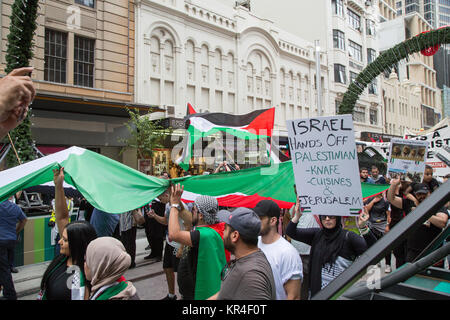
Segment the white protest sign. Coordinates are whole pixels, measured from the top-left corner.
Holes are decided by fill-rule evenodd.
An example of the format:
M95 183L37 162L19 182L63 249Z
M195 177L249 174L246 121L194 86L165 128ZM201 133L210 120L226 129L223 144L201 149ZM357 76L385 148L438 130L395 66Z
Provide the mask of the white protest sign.
M391 145L389 154L388 167L387 169L389 178L397 174L405 175L405 180L408 181L421 182L425 171L425 158L427 153L428 141L410 140L393 138L391 141Z
M405 138L423 141L428 141L428 150L426 154L426 164L433 168L434 176L438 176L443 177L450 173L450 121L446 118L434 127L425 132L415 133L405 130Z
M358 161L352 119L352 115L341 115L337 116L312 118L287 121L287 125L292 162L297 190L303 212L318 215L348 216L357 215L362 210L363 202L358 166Z

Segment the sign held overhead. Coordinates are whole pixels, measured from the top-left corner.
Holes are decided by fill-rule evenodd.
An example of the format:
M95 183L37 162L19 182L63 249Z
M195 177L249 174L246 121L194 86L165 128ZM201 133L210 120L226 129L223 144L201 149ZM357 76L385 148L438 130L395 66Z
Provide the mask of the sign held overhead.
M290 149L297 191L303 212L318 215L332 215L347 216L358 215L362 209L363 203L359 174L357 153L354 137L352 115L337 115L339 116L320 117L287 121Z

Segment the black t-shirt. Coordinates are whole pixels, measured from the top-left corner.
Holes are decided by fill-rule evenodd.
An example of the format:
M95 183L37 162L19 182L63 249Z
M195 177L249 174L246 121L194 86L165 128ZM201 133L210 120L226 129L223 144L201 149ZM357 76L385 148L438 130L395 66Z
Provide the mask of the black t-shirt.
M64 262L56 268L49 277L47 281L46 292L46 300L71 300L71 291L70 287L68 287L67 283L72 274L73 273L67 272L67 264Z
M440 185L438 181L434 178L432 178L432 180L430 182L426 183L428 186L431 192L432 192L437 189Z
M402 208L405 213L405 215L409 214L413 209L414 208L416 207L415 203L411 200L404 198L402 200Z
M370 216L369 221L373 223L374 222L380 222L385 221L387 220L387 216L386 211L390 210L389 209L389 204L383 197L381 200L373 204L372 208L369 213ZM372 200L365 201L365 205L369 204Z
M181 258L178 267L178 272L177 281L180 293L185 300L194 300L195 294L195 287L197 267L198 255L198 250L200 239L200 233L197 229L190 232L192 245L189 249L188 254L184 257Z
M441 232L443 230L430 223L429 227L422 224L408 239L408 247L412 248L419 251L424 250ZM444 213L448 215L447 208L443 207L436 212Z
M84 214L85 220L89 222L93 212L94 208L87 200L84 199L80 201L79 210L81 211L85 210Z
M167 226L164 225L159 223L156 219L146 219L150 233L151 238L164 238L165 233ZM155 200L151 202L151 209L153 209L156 215L163 217L164 217L166 205L163 203ZM148 210L144 209L144 214L146 210L148 212L150 208L146 209Z
M397 207L392 204L391 204L390 208L391 214L391 223L395 223L400 221L404 216L404 210ZM397 197L401 197L400 195L396 195Z
M416 250L421 251L427 247L431 242L442 230L432 224L428 227L424 225L420 225L417 230L410 235L408 239L408 247ZM414 202L408 199L402 199L402 206L406 214L409 214L416 206ZM436 212L441 212L448 215L447 208L443 207Z
M431 178L433 179L429 182L422 182L427 185L430 191L431 192L432 192L440 186L439 182L434 178ZM410 186L414 192L414 188L417 183L418 185L418 182L412 182L410 185Z

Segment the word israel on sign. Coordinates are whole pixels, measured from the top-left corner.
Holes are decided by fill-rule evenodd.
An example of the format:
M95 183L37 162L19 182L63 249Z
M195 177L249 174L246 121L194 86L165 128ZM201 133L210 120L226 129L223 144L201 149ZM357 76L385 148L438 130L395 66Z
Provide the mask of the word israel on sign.
M389 154L388 166L387 169L389 178L392 178L398 175L403 176L406 181L412 182L421 182L424 174L426 157L428 146L428 141L410 140L393 138L391 141L391 146Z
M361 186L359 175L357 152L354 137L352 115L339 115L341 116L321 117L287 121L290 149L297 191L303 212L318 215L328 215L349 216L359 214L363 206Z

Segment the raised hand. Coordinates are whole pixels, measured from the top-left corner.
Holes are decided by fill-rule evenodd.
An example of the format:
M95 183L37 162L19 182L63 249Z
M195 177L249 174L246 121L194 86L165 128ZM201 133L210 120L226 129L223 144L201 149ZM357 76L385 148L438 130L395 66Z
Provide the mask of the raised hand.
M400 184L401 182L401 178L400 173L399 175L393 176L391 180L390 179L390 184L396 186Z
M367 225L367 221L368 221L370 216L368 212L366 207L364 206L362 211L360 213L358 219L358 227L361 228L365 227Z
M184 190L184 186L182 186L179 184L175 185L172 185L171 187L170 204L180 204L181 202L181 196Z
M28 111L28 107L34 99L36 92L32 81L29 75L33 70L32 66L23 68L16 69L0 80L0 131L4 136L9 131L18 126L24 119Z
M293 213L294 215L291 219L291 220L293 223L297 223L302 215L301 208L301 206L300 201L298 195L296 198L296 203L294 207L294 211Z
M58 169L54 169L53 172L54 175L53 180L56 188L57 187L62 187L63 185L65 175L64 174L64 168L62 167Z

